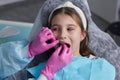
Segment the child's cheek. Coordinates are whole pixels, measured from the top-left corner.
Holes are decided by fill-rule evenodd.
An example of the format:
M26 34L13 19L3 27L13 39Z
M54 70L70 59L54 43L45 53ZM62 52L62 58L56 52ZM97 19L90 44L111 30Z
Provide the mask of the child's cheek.
M58 36L57 32L54 32L53 30L53 34L57 40Z

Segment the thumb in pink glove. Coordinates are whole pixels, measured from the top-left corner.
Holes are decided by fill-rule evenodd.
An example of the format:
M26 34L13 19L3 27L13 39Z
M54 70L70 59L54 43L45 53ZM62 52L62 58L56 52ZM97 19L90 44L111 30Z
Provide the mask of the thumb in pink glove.
M34 55L40 54L46 51L55 46L58 42L58 40L56 40L51 30L47 28L43 27L37 36L34 41L29 44L29 57L36 56Z
M62 68L72 61L72 55L73 55L70 49L71 48L66 47L68 46L64 44L62 45L55 50L55 51L48 60L48 61L45 67L41 72L41 74L43 74L49 79L47 80L52 80L55 73Z

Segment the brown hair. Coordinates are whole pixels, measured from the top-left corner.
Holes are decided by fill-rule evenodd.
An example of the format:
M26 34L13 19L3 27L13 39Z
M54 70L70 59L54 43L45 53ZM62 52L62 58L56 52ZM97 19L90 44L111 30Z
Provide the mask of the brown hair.
M48 24L49 28L51 26L51 22L55 15L62 13L66 14L72 17L79 25L82 31L84 31L83 24L81 20L81 19L78 14L73 8L67 7L63 7L61 8L60 8L54 11L50 19L50 23L49 21ZM87 30L88 32L88 27L87 25L86 33L87 33L85 38L82 42L81 40L80 48L79 52L80 50L80 55L89 57L92 53L93 56L94 54L91 49L87 46L87 42L89 39L88 34ZM87 21L87 23L88 23L88 22Z

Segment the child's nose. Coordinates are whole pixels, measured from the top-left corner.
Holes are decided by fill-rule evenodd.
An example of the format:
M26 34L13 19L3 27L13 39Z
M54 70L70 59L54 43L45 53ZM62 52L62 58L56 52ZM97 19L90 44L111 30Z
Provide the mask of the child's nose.
M67 32L65 30L61 30L59 36L60 39L66 39L67 37Z

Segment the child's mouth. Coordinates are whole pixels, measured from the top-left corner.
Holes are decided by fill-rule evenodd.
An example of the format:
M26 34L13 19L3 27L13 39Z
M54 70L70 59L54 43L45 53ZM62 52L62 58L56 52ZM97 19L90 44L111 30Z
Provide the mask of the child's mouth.
M65 44L68 48L70 48L70 44L69 43L62 42L58 43L55 47L55 49L59 47L61 47L59 46Z

